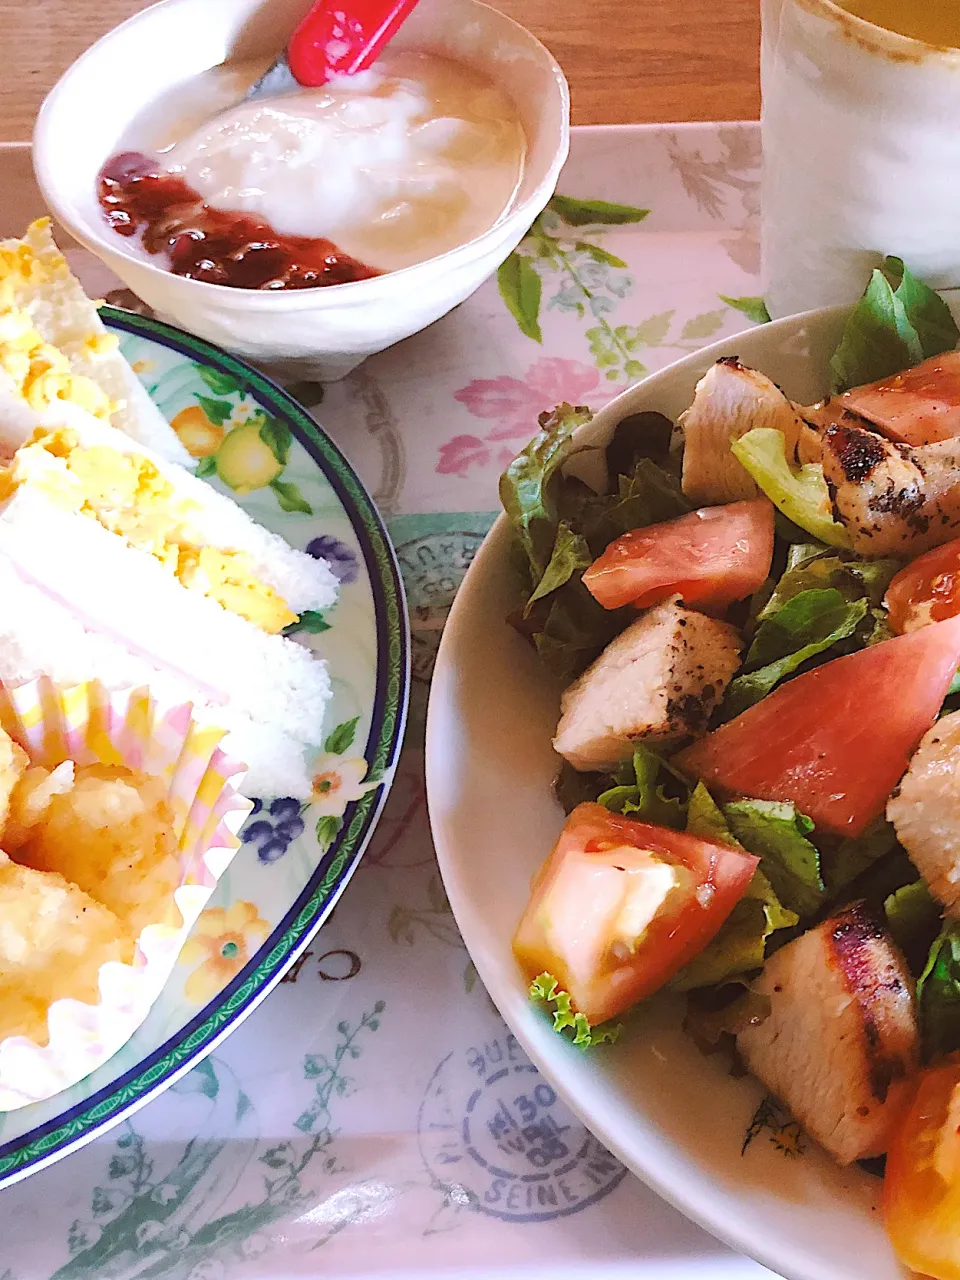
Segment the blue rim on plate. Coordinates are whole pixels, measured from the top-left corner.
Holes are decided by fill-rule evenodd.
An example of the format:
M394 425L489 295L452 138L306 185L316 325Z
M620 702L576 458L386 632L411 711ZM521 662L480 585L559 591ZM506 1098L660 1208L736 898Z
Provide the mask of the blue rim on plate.
M409 627L400 572L382 520L365 489L341 451L293 399L262 374L210 344L156 320L105 306L100 312L107 328L122 335L133 335L183 355L199 367L221 373L241 387L277 421L284 424L320 470L351 522L372 592L376 635L376 677L374 698L364 755L372 776L383 784L347 804L340 827L298 896L245 966L200 1012L133 1067L66 1110L0 1146L0 1188L44 1167L118 1123L199 1062L261 1001L301 953L329 915L357 865L383 809L403 735L409 692Z

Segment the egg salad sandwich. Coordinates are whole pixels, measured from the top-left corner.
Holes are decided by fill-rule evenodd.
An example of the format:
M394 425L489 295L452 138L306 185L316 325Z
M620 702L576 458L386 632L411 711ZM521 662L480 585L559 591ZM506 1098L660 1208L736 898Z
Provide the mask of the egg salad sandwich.
M189 465L190 457L120 352L116 335L109 332L52 238L49 218L33 222L22 239L0 240L0 451L8 454L24 441L64 403L73 404L155 450L166 459Z
M0 471L0 681L13 685L45 674L62 683L99 679L109 688L146 684L160 697L194 702L196 719L222 725L230 734L224 748L249 766L249 794L306 797L310 789L309 753L323 741L323 719L331 688L325 662L282 633L306 610L327 610L336 600L338 583L327 564L295 549L251 520L239 506L195 476L74 405L62 403L57 424L41 426Z

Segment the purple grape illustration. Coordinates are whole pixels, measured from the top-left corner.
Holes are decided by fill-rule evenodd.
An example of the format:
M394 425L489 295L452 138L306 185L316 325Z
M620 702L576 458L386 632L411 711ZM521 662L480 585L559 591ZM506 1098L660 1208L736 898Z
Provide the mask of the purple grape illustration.
M303 833L305 824L301 816L301 803L292 797L274 799L266 809L262 800L254 800L251 813L241 833L242 843L254 845L259 860L265 864L273 863L283 857L292 841Z

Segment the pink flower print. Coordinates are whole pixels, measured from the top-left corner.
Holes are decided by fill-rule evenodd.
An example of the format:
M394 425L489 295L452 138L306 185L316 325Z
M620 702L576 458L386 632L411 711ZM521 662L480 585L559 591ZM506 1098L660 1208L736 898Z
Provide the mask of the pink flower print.
M594 368L572 359L543 357L529 367L523 379L505 375L494 379L477 379L455 393L453 397L475 417L496 421L496 425L486 439L493 441L519 438L525 440L535 433L538 414L565 401L574 404L583 403L585 396L597 389L601 374ZM457 440L475 440L476 446L483 443L473 437L458 437ZM437 470L444 472L443 460Z
M440 458L436 468L436 474L465 476L470 468L475 465L484 466L491 460L492 452L481 438L470 435L457 435L440 447Z

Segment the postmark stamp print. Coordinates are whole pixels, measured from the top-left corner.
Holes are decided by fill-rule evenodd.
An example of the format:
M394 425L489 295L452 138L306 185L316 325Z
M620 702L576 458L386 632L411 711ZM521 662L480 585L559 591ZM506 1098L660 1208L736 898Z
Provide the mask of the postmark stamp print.
M627 1170L578 1122L527 1058L514 1036L504 1029L498 1035L462 1050L453 1050L439 1064L430 1079L417 1119L421 1155L432 1178L446 1187L458 1186L474 1209L505 1221L524 1222L549 1221L584 1210L616 1189Z

